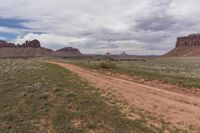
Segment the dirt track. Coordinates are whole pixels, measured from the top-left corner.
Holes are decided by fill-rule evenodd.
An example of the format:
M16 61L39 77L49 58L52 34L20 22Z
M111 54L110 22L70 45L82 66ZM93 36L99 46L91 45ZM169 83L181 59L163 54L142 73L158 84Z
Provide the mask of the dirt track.
M128 102L129 106L131 106L146 110L147 111L155 114L164 116L167 120L169 120L176 125L187 126L191 125L195 127L200 127L200 98L194 96L183 94L178 93L149 86L132 82L127 80L116 77L106 75L98 72L92 71L88 69L82 68L71 64L55 62L51 62L51 63L59 65L66 68L75 73L86 79L92 84L93 84L97 87L106 91L112 92L115 96L122 98Z

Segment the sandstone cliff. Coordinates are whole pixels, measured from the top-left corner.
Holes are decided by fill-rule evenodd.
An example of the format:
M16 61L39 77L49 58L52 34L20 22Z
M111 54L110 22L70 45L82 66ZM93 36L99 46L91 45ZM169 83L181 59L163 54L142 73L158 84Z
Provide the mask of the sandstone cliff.
M176 47L171 51L164 55L165 56L200 56L200 34L192 34L190 35L185 37L181 37L177 38L177 40Z

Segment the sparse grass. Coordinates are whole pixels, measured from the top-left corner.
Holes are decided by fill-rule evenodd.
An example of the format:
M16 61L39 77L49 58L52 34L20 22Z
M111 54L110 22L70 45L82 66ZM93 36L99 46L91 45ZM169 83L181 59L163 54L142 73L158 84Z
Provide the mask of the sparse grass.
M113 65L114 63L116 67L109 69L109 71L111 71L123 73L134 76L138 76L146 80L159 80L163 82L168 83L174 84L190 88L200 88L200 58L196 57L186 57L174 58L170 57L172 58L147 58L143 60L127 61L110 61ZM99 69L102 67L94 67L97 66L103 61L82 60L78 60L80 61L69 61L72 63L85 67Z
M107 104L105 97L100 96L99 92L96 88L89 86L87 82L82 80L78 76L59 66L46 63L43 63L32 60L25 60L17 59L15 60L0 60L0 132L21 132L29 133L34 132L60 132L58 133L67 132L77 133L86 132L111 132L115 133L136 132L142 132L146 133L157 132L163 132L164 129L148 125L144 116L139 119L131 120L126 118L125 114L121 113L118 106ZM171 131L175 132L177 129ZM137 111L139 115L141 114Z

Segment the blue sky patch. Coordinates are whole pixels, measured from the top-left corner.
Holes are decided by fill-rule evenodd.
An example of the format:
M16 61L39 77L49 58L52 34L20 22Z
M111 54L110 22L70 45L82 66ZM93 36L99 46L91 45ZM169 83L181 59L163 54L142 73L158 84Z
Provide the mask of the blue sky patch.
M4 18L0 17L0 26L2 27L13 28L21 30L22 29L29 29L29 28L24 26L23 23L28 22L30 21L28 20L19 19L11 18ZM0 38L5 38L5 40L9 41L15 39L18 35L16 33L2 32L0 30Z
M4 18L0 17L0 26L12 28L27 29L29 29L23 25L23 23L28 22L30 21L26 20L19 19L9 18Z
M16 39L16 34L10 33L4 33L0 32L0 38L5 38L6 41L10 41L14 39L15 37Z

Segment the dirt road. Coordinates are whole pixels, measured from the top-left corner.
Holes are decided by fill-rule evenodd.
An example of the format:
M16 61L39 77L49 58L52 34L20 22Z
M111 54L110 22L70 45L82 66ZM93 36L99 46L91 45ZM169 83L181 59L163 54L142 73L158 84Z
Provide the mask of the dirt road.
M187 126L191 125L195 127L200 127L200 98L194 96L183 94L178 93L149 86L132 82L127 80L116 77L106 75L99 72L94 71L73 65L71 64L55 62L51 62L51 63L59 65L66 68L75 73L86 79L92 84L99 88L104 90L110 92L116 96L122 98L128 102L129 106L131 106L146 110L147 111L155 114L160 116L161 115L165 117L168 120L177 125Z

